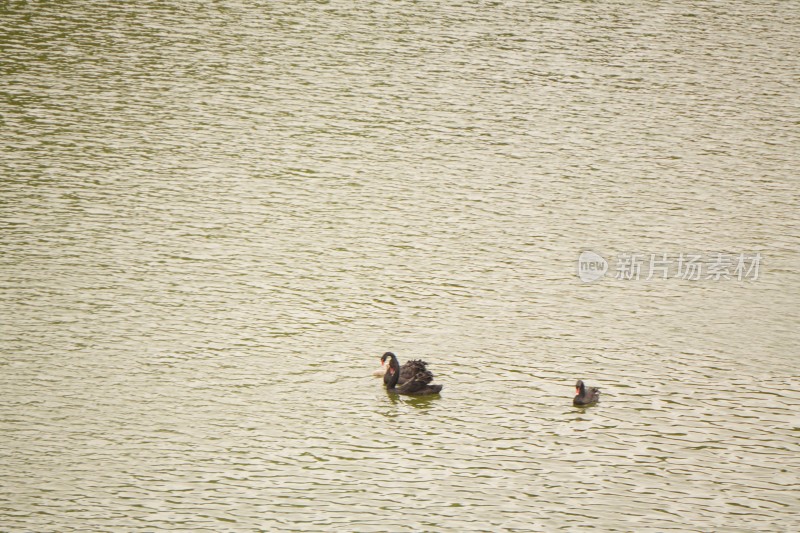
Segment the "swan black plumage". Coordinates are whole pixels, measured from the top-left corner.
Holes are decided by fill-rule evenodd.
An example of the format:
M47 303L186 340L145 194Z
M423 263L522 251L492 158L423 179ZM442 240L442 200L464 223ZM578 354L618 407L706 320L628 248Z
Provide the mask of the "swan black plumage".
M573 405L578 406L586 406L595 403L599 401L600 391L597 387L586 387L582 381L578 380L576 384L576 395L573 400Z
M397 380L397 385L402 385L407 381L419 373L428 370L428 363L427 363L421 359L413 359L410 361L406 361L400 368L400 376ZM386 360L394 357L396 361L398 357L391 352L386 352L381 358L381 366L384 367L383 374L381 374L384 378L383 382L387 383L385 378L387 373L389 372L389 367L386 367Z
M436 384L432 384L433 378L433 374L428 370L425 362L421 360L415 360L409 361L401 367L395 354L391 352L387 352L380 358L383 365L388 358L389 362L384 377L384 383L389 391L407 395L425 395L438 394L444 386Z

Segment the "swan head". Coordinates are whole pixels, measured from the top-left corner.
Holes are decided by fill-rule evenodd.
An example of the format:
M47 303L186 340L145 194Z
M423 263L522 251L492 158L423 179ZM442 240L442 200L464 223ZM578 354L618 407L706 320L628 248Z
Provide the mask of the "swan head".
M381 358L381 366L388 366L389 373L393 375L395 372L399 371L399 364L397 359L394 353L390 352L385 352ZM388 358L388 363L386 362Z
M584 382L583 384L582 380L578 380L576 384L576 393L577 395L581 395L584 393L585 389Z

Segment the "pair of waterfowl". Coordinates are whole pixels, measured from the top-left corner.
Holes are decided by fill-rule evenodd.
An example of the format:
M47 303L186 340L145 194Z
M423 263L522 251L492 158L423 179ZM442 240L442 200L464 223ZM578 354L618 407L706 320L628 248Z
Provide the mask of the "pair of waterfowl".
M425 395L438 394L442 389L443 385L432 384L433 376L427 368L427 362L420 360L410 360L401 366L395 354L391 352L385 352L381 358L381 364L386 367L382 374L387 390L401 394L418 396ZM600 391L595 387L586 387L580 379L576 385L576 395L573 400L574 406L584 406L598 402Z

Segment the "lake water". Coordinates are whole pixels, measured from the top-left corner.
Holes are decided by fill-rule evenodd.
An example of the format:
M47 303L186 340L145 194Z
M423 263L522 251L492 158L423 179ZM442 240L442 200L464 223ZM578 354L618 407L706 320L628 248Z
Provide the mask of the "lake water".
M0 152L0 455L0 531L552 531L595 527L602 531L797 531L800 527L800 212L800 4L793 2L340 2L5 2L0 8ZM390 396L373 374L388 349L401 359L424 358L444 388L440 397L416 398ZM582 282L577 259L589 251L608 261L604 278ZM577 378L602 389L601 403L586 409L571 406Z

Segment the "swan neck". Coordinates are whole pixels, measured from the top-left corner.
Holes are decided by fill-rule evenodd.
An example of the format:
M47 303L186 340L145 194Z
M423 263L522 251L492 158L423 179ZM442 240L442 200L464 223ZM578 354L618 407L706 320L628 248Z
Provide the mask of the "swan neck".
M389 368L394 372L390 372L388 368L384 376L384 382L388 389L394 389L398 382L400 375L400 368L399 364L394 356L390 361Z

